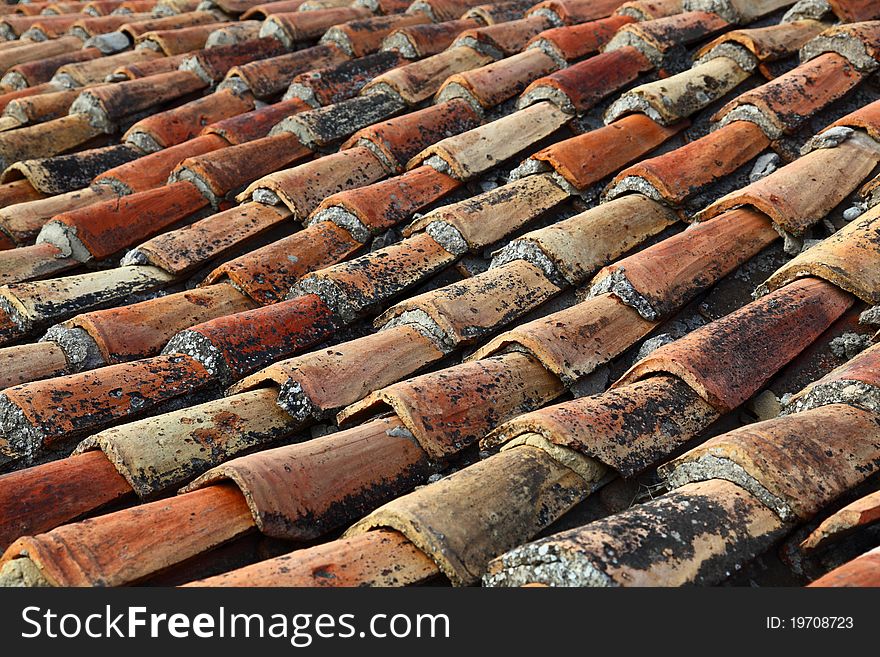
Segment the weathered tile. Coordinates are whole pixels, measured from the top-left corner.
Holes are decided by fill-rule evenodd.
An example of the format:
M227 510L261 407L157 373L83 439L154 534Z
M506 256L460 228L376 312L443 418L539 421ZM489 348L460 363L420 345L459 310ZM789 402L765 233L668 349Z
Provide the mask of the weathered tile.
M677 215L671 210L637 193L605 203L557 223L528 233L514 240L496 255L495 264L522 257L534 263L546 267L541 261L549 259L551 267L573 286L581 284L600 267L619 257L678 220Z
M64 323L64 327L84 329L94 341L105 363L112 364L155 356L176 333L197 324L216 318L253 309L256 304L229 285L212 285L158 297L129 305L82 313Z
M525 446L503 452L384 505L350 528L344 536L349 537L380 528L396 529L436 562L441 571L457 586L476 584L491 559L527 540L589 494L590 486L582 477L535 447Z
M109 81L119 81L127 79L137 79L157 74L176 70L187 56L183 54L170 57L161 57L135 61L131 63L114 66L104 78ZM135 53L151 53L154 51L144 50L129 51ZM109 59L107 56L101 59Z
M594 587L712 585L725 580L736 567L768 549L782 534L785 527L776 515L743 489L727 481L715 480L687 486L604 519L536 541L514 549L489 564L484 584L491 586L519 586L529 583L540 583L556 586L587 586Z
M352 237L349 231L329 221L322 221L308 226L301 231L225 263L208 275L206 283L218 282L228 278L252 298L262 304L273 303L285 298L292 284L305 274L340 261L363 248L363 244Z
M293 299L212 319L182 331L169 341L164 350L166 354L184 353L198 359L222 384L227 385L281 358L288 357L301 350L326 339L332 334L338 323L329 307L316 295L303 295Z
M470 358L483 358L508 351L522 351L530 354L567 385L572 385L637 342L655 327L656 323L645 320L614 297L606 294L584 301L569 308L523 324L498 336L476 351Z
M463 32L457 37L452 47L461 46L468 46L497 58L511 55L520 52L532 38L552 25L551 21L545 16L537 14L527 17L512 21L470 29Z
M181 355L166 355L143 360L16 386L0 392L5 435L12 450L26 458L32 457L43 450L96 431L124 418L146 413L168 400L203 388L212 381L209 372L194 359Z
M333 66L347 61L347 56L338 48L331 44L322 44L294 52L240 64L230 69L221 87L228 86L235 90L241 86L259 99L267 99L284 90L297 74L317 68Z
M480 444L484 447L494 447L531 434L537 434L554 444L574 450L607 466L625 477L630 477L659 464L682 445L701 434L720 414L680 380L674 377L656 376L599 394L564 402L522 415L503 424L488 435Z
M84 48L80 50L76 50L16 65L9 68L2 78L2 84L13 88L22 89L49 82L59 67L67 64L91 60L101 56L101 52L94 48Z
M215 29L230 25L230 23L218 23L160 30L153 30L139 34L136 39L136 47L153 49L170 56L188 53L205 48L208 37Z
M468 180L488 170L555 132L567 123L570 117L551 103L540 102L463 133L442 140L430 146L414 157L408 164L408 169L423 164L430 158L437 157L448 167L450 174L461 180Z
M352 232L353 236L365 240L371 235L376 235L408 219L416 212L433 203L460 186L460 182L451 177L430 167L421 166L397 176L362 187L336 193L326 197L311 215L310 222L332 221ZM3 214L0 210L0 228Z
M40 279L55 275L59 275L63 272L78 266L77 261L71 258L65 257L56 246L48 244L38 244L0 251L0 284L6 285Z
M662 155L644 160L621 171L612 181L605 192L606 198L611 198L634 191L648 195L658 201L664 202L672 206L679 206L696 193L732 173L749 162L770 146L770 141L756 124L745 121L738 121L726 125L700 138Z
M192 71L208 84L217 84L236 66L256 60L273 57L286 53L288 49L276 40L271 38L264 37L247 41L201 50L196 52L184 59L180 66L182 70Z
M672 374L681 378L708 402L723 413L734 409L758 391L765 382L818 336L852 304L852 297L826 282L815 279L802 279L767 295L722 318L704 326L673 342L657 349L634 365L614 385L618 387L658 373Z
M294 218L303 221L323 199L331 194L369 184L385 177L388 171L370 149L360 146L315 159L309 162L265 176L250 184L238 197L240 202L252 197L256 200L262 200L263 189L270 192L294 213ZM278 137L296 138L290 133L281 133Z
M482 4L472 8L465 12L464 17L469 18L476 18L486 25L496 24L520 19L535 3L531 0L509 0L501 2Z
M106 187L96 185L96 189L86 188L72 191L67 193L19 203L0 210L0 230L11 237L17 244L23 246L32 243L42 227L48 220L64 211L74 210L111 197L116 195L114 191Z
M285 118L292 115L309 109L309 105L297 98L293 98L259 108L234 117L221 120L205 127L202 134L217 134L230 144L240 144L267 136L273 127Z
M527 14L540 13L548 13L554 15L562 24L569 25L581 23L607 17L619 7L625 3L620 0L545 0L533 6Z
M231 249L286 221L290 214L286 208L255 203L245 203L202 219L187 226L158 235L136 247L136 256L128 255L126 261L142 259L172 274L181 275L202 266Z
M523 52L466 72L449 76L437 94L437 101L443 101L461 97L481 111L488 110L521 93L533 81L552 72L558 68L557 63L540 49L528 49Z
M743 93L726 105L713 117L714 121L730 122L736 120L747 120L756 123L770 139L776 139L795 130L810 116L834 101L842 97L862 81L863 75L850 65L846 59L835 53L826 53L801 65L761 86Z
M572 114L584 112L593 107L597 102L636 79L640 74L653 68L649 60L633 47L627 47L612 51L607 51L539 79L529 85L518 101L518 106L522 107L548 100L562 110Z
M168 180L188 181L194 184L216 209L227 197L231 197L251 182L270 172L312 156L312 151L302 145L294 135L289 133L280 133L189 158L180 163Z
M70 88L102 83L107 77L119 68L154 62L164 64L168 61L159 53L146 49L138 49L102 57L87 61L69 64L60 67L52 79L63 86Z
M480 53L472 48L464 46L456 46L425 58L381 74L364 87L364 93L379 92L385 89L390 89L409 105L416 105L432 97L450 75L480 67L493 61L492 57Z
M385 38L381 46L383 50L395 50L405 57L416 59L435 55L449 47L457 36L466 29L478 27L481 23L472 19L457 19L436 23L422 24L399 28Z
M313 107L332 105L357 95L364 86L374 77L388 70L404 64L408 61L396 52L385 51L323 67L315 67L292 78L284 99L299 98Z
M94 177L114 167L136 159L142 155L141 150L126 144L119 144L76 152L68 155L60 155L48 158L20 161L6 169L0 178L4 182L24 177L40 192L48 195L65 194L87 187Z
M706 38L729 27L729 23L717 14L703 11L688 11L682 13L643 22L632 23L621 27L606 46L606 52L632 47L636 49L656 67L664 66L665 56L673 50Z
M375 16L367 18L361 18L341 23L329 28L321 39L322 43L334 44L351 57L361 57L378 51L385 37L397 29L411 25L431 23L429 17L422 13L402 14Z
M880 34L880 21L870 21L831 27L803 46L801 50L801 61L807 61L827 52L834 52L843 56L856 68L860 71L869 73L880 67L880 49L877 45Z
M120 194L138 193L163 186L174 169L184 160L228 146L227 140L214 134L208 134L194 138L147 155L99 174L92 182L96 189L109 188Z
M154 114L135 123L123 136L124 140L136 145L147 152L155 151L182 143L199 135L205 126L230 117L239 115L254 109L253 101L229 91L218 91L175 108Z
M706 207L697 217L702 220L711 218L730 209L742 206L750 206L766 214L782 229L796 236L803 234L806 229L821 220L866 178L880 160L880 145L862 133L854 133L834 147L816 149L753 183L730 193ZM817 188L824 190L824 194L815 194Z
M0 349L0 390L33 380L49 378L63 374L68 370L68 361L63 350L56 344L49 341L17 345L12 347Z
M75 454L93 454L95 450L104 455L140 498L149 498L190 481L194 477L246 451L289 435L298 425L275 404L276 390L266 388L194 406L104 430L86 439L77 447Z
M877 587L880 583L876 574L880 571L880 547L874 549L838 567L809 584L810 587Z
M532 160L546 163L578 191L584 191L625 165L648 153L688 126L687 122L681 122L672 126L662 126L642 114L634 114L622 118L606 126L553 144L531 156Z
M4 550L17 538L46 531L96 508L120 499L131 491L127 483L103 455L92 453L17 471L0 477L0 549ZM80 500L89 500L84 505Z
M8 572L10 563L26 559L40 574L45 586L115 586L132 583L221 545L250 531L254 524L245 500L234 487L219 486L184 497L172 504L164 500L119 511L91 520L62 526L46 533L19 539L4 554L3 573ZM142 557L134 560L124 555L134 550Z
M0 289L0 307L25 331L45 323L59 321L83 311L126 297L131 294L160 288L170 282L170 277L159 269L148 267L119 267L113 269L86 273L43 281L10 285Z
M515 260L464 280L408 299L396 305L381 315L376 321L378 327L405 314L424 313L439 330L445 347L450 349L476 341L536 307L559 292L560 288L549 280L540 268L523 260Z
M104 129L95 127L90 121L89 117L83 114L72 114L32 126L27 126L11 131L0 133L0 168L5 168L16 161L48 157L66 152L83 145L93 138L105 133Z
M442 102L371 125L356 132L339 148L343 150L353 147L364 146L377 155L390 172L401 172L410 160L424 149L441 140L475 128L481 124L480 115L465 100L453 99L446 102Z
M671 487L678 487L695 481L716 478L728 479L752 493L785 521L807 520L828 504L864 480L880 466L880 431L875 413L840 404L831 404L803 412L745 426L709 440L663 466L660 471Z
M558 60L574 61L598 52L613 36L621 27L636 20L628 15L615 15L607 18L571 25L556 27L545 30L529 41L529 48L540 48Z
M641 85L622 94L605 112L605 122L609 123L626 113L641 112L663 125L670 125L688 117L723 97L748 78L750 73L729 57L717 57L698 64L687 70L667 78Z
M562 385L531 356L520 353L508 353L455 366L438 372L421 375L372 393L361 402L345 409L339 416L340 423L356 422L371 414L392 410L430 456L439 459L455 454L477 442L487 433L506 420L543 405L563 392Z
M207 201L195 187L188 183L172 183L158 188L96 203L86 207L57 215L44 226L37 239L37 243L46 242L56 245L65 256L72 257L82 262L93 260L103 260L181 220L193 214L207 205Z
M267 16L260 32L261 36L270 36L278 39L288 47L292 47L296 44L318 38L328 29L337 24L356 19L369 17L372 13L364 7L354 6L344 6L335 8L303 12L298 11L273 13Z
M376 420L360 426L296 445L267 450L239 458L211 470L185 489L189 491L229 479L242 491L259 529L268 536L293 540L303 540L320 536L419 484L431 470L425 454L396 418Z
M324 349L281 361L243 379L229 390L234 393L261 388L269 382L281 387L277 395L277 404L298 421L321 420L345 406L355 403L371 392L401 380L413 374L426 365L444 357L433 340L425 336L420 329L407 325L393 327ZM382 359L373 358L378 353L384 354Z
M823 521L799 546L803 551L811 551L825 546L845 537L856 529L875 523L880 517L880 490L860 498L837 511Z
M378 530L300 550L205 579L189 583L183 586L240 587L263 586L332 587L364 586L387 587L421 583L437 574L437 569L433 561L398 532Z

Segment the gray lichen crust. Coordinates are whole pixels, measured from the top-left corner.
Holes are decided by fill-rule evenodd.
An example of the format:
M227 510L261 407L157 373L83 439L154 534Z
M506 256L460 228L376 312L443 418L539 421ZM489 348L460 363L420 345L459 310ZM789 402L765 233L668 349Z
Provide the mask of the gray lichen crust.
M566 287L570 284L556 265L540 247L537 243L525 238L521 238L512 241L495 253L489 268L495 268L516 260L524 260L540 268L550 281L560 287Z
M626 277L625 269L614 269L611 274L604 277L592 286L589 293L591 297L607 293L612 293L621 300L624 304L633 308L646 320L655 321L659 315L647 299L640 294Z
M617 183L607 189L603 194L603 200L606 201L612 200L628 193L637 193L649 198L660 203L665 203L665 200L660 193L650 182L639 176L626 176Z
M0 393L0 432L0 436L6 439L9 452L26 461L30 461L42 451L45 438L45 433L29 421L19 406L11 402L5 394Z
M361 222L359 218L344 208L339 206L331 206L321 210L313 215L309 221L309 224L314 224L329 221L349 232L354 239L361 243L366 243L371 235L370 230Z
M483 585L493 587L518 587L532 583L537 583L561 587L615 587L620 586L599 568L597 563L585 555L572 551L560 552L555 546L544 541L537 541L513 549L503 555L494 562L492 571L483 577Z
M880 413L880 389L860 381L852 380L837 380L814 385L809 392L790 401L784 408L781 415L786 415L805 411L822 406L833 404L846 404L875 413Z
M300 422L312 421L320 421L332 414L333 408L325 411L316 406L303 390L299 382L291 379L280 387L276 403L283 410L296 420Z
M288 294L287 299L313 294L319 297L323 303L327 305L335 315L342 319L346 323L351 323L356 319L361 309L349 297L335 282L327 278L308 275L300 280L292 286Z
M44 225L36 239L36 244L47 243L58 248L62 257L72 258L80 262L88 262L94 258L77 235L77 228L61 222L52 220Z
M689 483L718 479L729 481L741 487L753 495L766 506L773 511L784 521L790 521L795 519L795 515L789 504L784 500L772 493L752 476L740 465L729 459L709 454L702 454L699 458L679 464L669 473L666 479L667 486L671 489L679 488Z
M470 250L466 241L457 228L446 222L439 219L428 224L425 229L425 232L444 249L451 254L458 256L463 255Z
M718 124L718 128L722 127L730 123L741 120L753 123L759 127L769 139L774 140L781 138L784 133L757 107L750 104L744 104L736 107L723 117Z
M40 341L53 342L61 348L68 362L68 370L72 373L95 369L107 364L100 352L97 344L90 334L81 328L56 325L49 328L45 335Z
M182 354L190 356L204 366L209 373L218 379L225 385L231 384L234 380L232 372L222 353L204 336L196 331L185 330L178 333L170 340L162 351L162 354Z
M420 309L413 309L402 312L385 323L380 330L386 330L401 326L407 326L415 328L434 343L443 353L448 353L458 344L457 340L451 337L426 313Z
M721 57L725 57L730 59L737 63L744 71L750 72L754 71L758 64L758 60L756 56L743 45L735 42L724 42L712 48L712 49L694 62L694 67L698 66L708 61Z

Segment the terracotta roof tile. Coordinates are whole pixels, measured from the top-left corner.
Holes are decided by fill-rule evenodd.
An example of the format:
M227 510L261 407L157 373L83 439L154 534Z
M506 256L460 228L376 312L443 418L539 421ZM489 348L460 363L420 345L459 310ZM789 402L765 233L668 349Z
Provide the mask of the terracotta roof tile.
M398 50L404 57L415 58L426 57L437 54L449 47L458 34L466 29L478 27L481 23L472 19L458 19L436 23L422 24L405 27L394 31L384 40L382 46L382 50Z
M206 277L207 284L227 278L252 298L260 303L272 303L285 298L292 284L305 274L340 261L360 250L364 245L351 236L350 232L329 221L323 221L311 225L298 232L223 264Z
M609 16L619 7L625 3L621 0L545 0L533 6L528 14L536 13L551 14L556 16L558 20L567 25L581 23Z
M100 455L94 453L73 457L70 462L54 462L36 469L26 469L0 477L2 495L11 512L4 515L0 531L0 548L4 549L18 537L45 531L84 512L115 501L131 491L127 484L108 461ZM74 489L91 501L86 508L71 502L64 492L69 489Z
M880 491L876 491L845 506L824 520L800 545L801 549L807 551L817 549L845 536L856 529L873 523L880 519Z
M234 67L229 70L222 86L236 87L242 85L259 99L269 98L284 90L297 74L317 68L333 66L347 61L347 56L333 44L322 44L294 52L249 62Z
M522 447L501 453L384 505L350 528L344 536L349 537L378 528L395 529L433 559L443 573L456 585L476 584L492 558L530 537L543 526L543 518L556 518L589 493L589 484L574 472L540 450L532 447Z
M668 494L604 519L533 542L512 550L489 564L485 583L492 586L517 586L530 582L572 586L657 586L708 585L727 578L726 564L743 562L768 549L783 533L785 526L776 515L746 491L727 481L713 480L682 487ZM675 539L669 531L675 532L680 538ZM545 554L552 554L549 564Z
M219 317L252 309L255 303L229 285L214 285L159 297L131 305L83 313L65 323L68 328L80 328L86 331L96 344L106 364L113 364L157 355L174 334L194 325Z
M291 80L285 98L299 98L313 107L332 105L357 95L373 77L404 64L408 61L395 52L384 51L360 58L344 61L336 65L323 67L315 67L308 71L299 74Z
M429 463L424 453L395 419L383 419L299 445L268 450L234 460L209 472L195 481L187 490L229 479L241 489L257 525L265 535L292 540L301 540L318 536L342 524L347 519L409 489L429 472ZM384 484L370 486L374 482Z
M290 213L285 208L254 203L247 203L212 215L179 229L160 234L136 247L135 252L144 258L151 264L175 275L181 275L204 265L231 248L268 230L286 221Z
M307 0L282 0L277 2L261 3L252 4L248 2L248 7L242 12L241 19L264 19L272 13L279 13L296 11Z
M600 181L623 166L654 149L686 127L688 123L684 122L671 126L662 126L642 114L632 114L603 127L556 143L534 154L532 159L547 163L570 184L581 191Z
M632 2L627 2L620 6L616 11L616 16L624 16L633 18L634 20L643 21L664 17L684 12L683 4L683 0L637 0Z
M0 211L0 230L11 237L18 245L22 246L33 242L43 225L50 219L63 211L75 210L98 201L106 199L117 194L112 188L97 185L94 189L90 188L80 189L66 193L16 204Z
M740 206L751 206L766 214L782 229L795 235L800 235L809 227L822 219L866 178L880 160L880 150L877 143L863 134L856 133L834 148L818 148L763 178L725 196L706 207L699 215L699 219L706 219L732 208ZM826 195L816 195L802 183L806 179L828 191Z
M613 51L605 52L541 78L530 84L520 98L519 105L523 106L544 100L549 100L565 111L572 113L582 113L593 107L599 101L633 81L642 73L649 70L654 66L635 48L627 47Z
M146 77L156 74L177 70L179 66L186 57L186 53L170 57L161 57L144 60L138 60L128 64L124 64L114 67L104 78L109 81L120 81L128 79L134 79ZM130 51L136 53L145 52L154 52L147 50Z
M267 136L272 128L283 119L294 114L309 109L309 105L297 98L293 98L259 108L234 117L218 121L204 128L203 134L217 134L230 144L240 144Z
M163 186L158 188L96 203L81 209L57 215L43 227L37 240L52 243L76 259L85 262L93 259L102 260L191 215L207 205L207 201L193 185L181 182Z
M337 24L350 20L369 17L372 13L364 7L342 7L305 12L273 13L267 16L261 31L261 36L273 36L289 47L298 43L318 38L328 29Z
M80 50L71 51L48 57L44 57L33 61L15 65L8 69L1 80L2 84L16 88L32 87L50 81L58 68L67 64L91 60L101 56L100 51L94 48L84 48Z
M326 197L312 214L311 223L328 220L332 221L340 209L354 216L371 235L376 235L408 219L416 212L433 203L458 187L461 182L430 167L422 166L395 177L366 186L340 192Z
M160 53L147 49L140 49L124 52L87 61L68 64L60 67L53 77L53 81L70 88L101 83L118 68L138 64L145 64L151 61L155 63L161 59L163 65L166 61Z
M880 18L880 10L874 3L869 0L826 0L832 9L835 15L843 21L850 22L869 20Z
M187 70L192 71L208 84L220 83L233 67L248 62L276 56L286 52L287 48L274 39L265 37L246 41L199 50L186 57L180 65L181 70Z
M107 185L120 194L142 192L164 185L172 171L185 159L229 146L225 140L215 134L207 134L166 148L106 171L94 178L93 183L96 187Z
M110 367L22 385L7 389L0 393L0 403L10 418L15 417L15 422L7 425L7 435L12 449L27 459L44 449L58 447L52 444L92 432L133 414L148 412L160 404L180 395L200 389L210 382L210 374L194 359L179 355L166 355Z
M529 47L537 47L545 50L552 49L558 58L573 61L597 52L610 40L619 28L636 20L626 15L615 15L606 18L573 25L550 28L540 33L529 41Z
M398 532L377 530L259 562L250 566L185 585L190 586L294 586L329 587L362 585L371 586L400 586L420 583L433 577L436 573L435 563ZM385 558L376 558L377 552ZM388 568L389 563L395 564L393 568Z
M195 137L201 133L205 126L230 117L239 115L254 109L253 101L239 96L229 91L220 91L163 112L159 112L137 122L123 135L123 139L139 146L145 150L151 152L179 144Z
M407 114L374 124L355 133L340 147L343 151L351 147L365 146L380 157L383 164L391 171L398 172L402 171L409 161L427 147L436 142L475 128L480 124L480 117L470 104L460 99L452 99Z
M523 52L466 72L449 76L438 91L437 100L441 101L457 97L463 98L483 111L490 110L505 101L521 93L529 83L556 70L558 66L554 60L539 49L530 49Z
M322 157L289 169L285 169L261 178L253 183L239 195L240 202L253 197L258 201L264 190L273 194L294 213L294 218L303 221L326 196L348 189L356 188L384 178L387 174L386 169L369 148L359 146ZM285 136L293 138L289 133Z
M483 0L419 0L412 3L407 10L408 13L423 12L430 16L434 22L443 22L461 18L470 9L484 4Z
M171 180L190 181L209 199L214 207L219 207L225 198L232 196L253 180L281 167L286 166L310 156L312 152L300 144L296 137L289 133L281 133L191 157L181 162L171 175Z
M769 147L770 142L760 128L749 122L739 121L728 124L703 137L662 155L644 160L621 171L611 182L605 193L610 198L633 191L646 193L657 200L677 206L702 189L739 169Z
M32 126L26 126L16 130L0 133L0 167L5 168L16 161L48 157L59 154L81 147L97 136L104 134L105 130L95 127L85 114L72 114Z
M875 207L811 249L806 250L773 274L767 282L767 287L774 290L796 279L808 276L824 279L872 304L880 304L880 280L877 276L876 262L879 254L876 243L880 222L880 207Z
M197 25L188 27L159 30L153 30L139 34L135 41L137 47L153 49L170 56L188 53L205 48L208 37L216 29L228 26L230 23L212 23L205 25Z
M510 0L501 2L482 4L472 8L463 14L465 18L475 18L487 25L497 24L522 18L527 11L535 4L532 0Z
M809 584L810 587L876 587L878 583L876 575L880 564L880 551L876 548L838 567Z
M877 46L877 42L880 37L880 21L872 21L832 27L826 30L806 44L801 51L801 57L804 61L814 58L825 52L835 52L843 56L860 71L869 72L876 70L880 65L880 50Z
M719 121L750 120L758 124L771 139L776 139L786 133L792 132L808 117L823 107L842 97L861 81L862 75L849 64L846 59L835 53L826 53L755 89L745 92L722 108L712 119Z
M276 398L279 406L300 422L325 419L343 407L358 401L371 392L394 383L416 372L427 364L440 360L444 354L420 329L407 325L392 327L360 338L278 362L243 379L229 390L233 393L259 388L270 381L281 387ZM386 357L381 360L369 357L375 353L383 353Z
M495 446L529 434L537 434L554 444L572 449L613 469L627 478L660 463L679 447L698 435L718 417L719 413L679 379L669 376L657 376L607 391L599 395L583 397L524 414L500 426L484 439L483 446Z
M147 13L133 14L120 14L97 17L81 18L74 23L68 30L69 34L82 38L84 41L95 35L104 34L115 31L122 26L127 23L135 22L139 20L147 20L151 18L151 14Z
M60 274L78 265L72 258L66 258L57 247L49 244L38 244L31 246L27 246L0 251L0 263L2 271L0 275L0 284L13 284Z
M528 17L508 22L466 30L458 35L453 45L469 46L498 58L520 52L532 38L551 26L551 22L545 16L533 15Z
M791 284L674 342L659 348L633 366L614 386L631 383L651 374L666 373L679 376L721 412L728 412L746 400L779 369L811 342L848 308L852 301L851 297L830 284L814 279L806 279ZM772 341L758 337L764 335L772 336ZM719 360L721 352L727 355Z
M255 447L269 444L288 435L296 429L296 423L274 403L276 392L271 389L261 389L232 397L216 400L104 430L84 440L74 452L95 454L95 450L111 463L139 497L146 500L174 488L217 465Z
M386 16L376 16L354 20L334 26L327 30L321 40L322 43L331 43L337 46L348 55L354 57L361 57L378 51L384 39L395 30L410 25L430 23L430 19L422 13L398 14Z
M44 195L34 188L28 180L17 180L4 184L0 184L0 207L5 207L20 203L44 198Z
M189 495L173 507L162 501L105 515L100 522L67 525L44 534L20 539L7 550L3 560L15 560L23 555L36 564L48 584L58 586L110 586L133 582L226 542L249 531L253 525L248 507L240 493L231 487L214 487L210 490ZM128 544L145 556L143 560L120 559L119 547ZM86 559L86 554L100 554L100 559ZM155 527L154 531L142 532L144 525Z
M493 61L493 57L480 53L470 47L458 46L448 49L419 61L411 63L378 76L364 88L364 92L377 91L387 87L396 92L403 101L411 105L415 105L432 97L449 75L477 68Z
M170 30L201 25L219 23L220 21L215 13L200 11L190 11L173 15L159 16L147 21L138 21L129 23L121 27L120 31L128 35L133 43L142 34L159 30Z
M711 439L662 467L661 471L673 487L707 478L729 478L756 496L784 520L808 519L823 507L869 476L880 465L880 438L875 414L843 404L832 404L800 413L750 425ZM716 473L719 466L723 469L727 465L727 475ZM701 471L699 465L706 461L713 463Z
M878 351L877 346L871 346L857 355L808 385L791 397L786 405L785 412L799 412L831 403L846 403L865 410L875 411L874 389L880 382L877 375Z
M605 47L606 53L623 48L634 47L656 66L663 66L665 55L675 48L692 43L712 35L728 27L729 23L716 14L702 11L691 11L647 21L634 23L621 27Z

